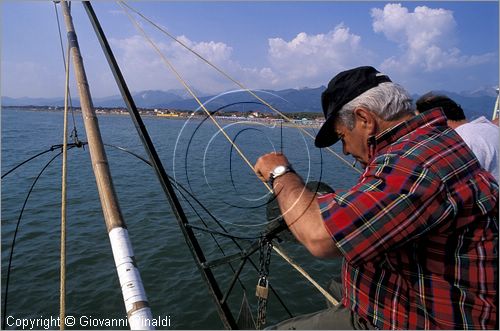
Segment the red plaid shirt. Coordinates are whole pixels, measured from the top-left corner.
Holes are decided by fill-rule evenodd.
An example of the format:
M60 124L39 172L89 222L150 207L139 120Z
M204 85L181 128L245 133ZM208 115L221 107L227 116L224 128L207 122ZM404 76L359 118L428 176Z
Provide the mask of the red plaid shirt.
M477 160L464 142L454 131L446 126L446 120L439 109L418 116L376 136L376 152L357 184L346 193L328 194L318 198L326 228L344 257L342 273L343 304L378 327L384 329L494 329L497 322L498 254L498 185L490 174L481 168Z

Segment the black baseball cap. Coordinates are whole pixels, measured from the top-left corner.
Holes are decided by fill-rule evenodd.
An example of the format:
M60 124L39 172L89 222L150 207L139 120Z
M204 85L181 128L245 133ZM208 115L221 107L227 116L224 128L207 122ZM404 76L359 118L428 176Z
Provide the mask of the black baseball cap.
M326 121L320 129L315 139L315 146L319 148L327 147L334 144L340 139L332 127L335 115L343 106L371 88L375 87L384 82L391 82L390 78L386 75L381 73L371 66L362 66L339 73L329 82L328 86L321 96L322 107ZM334 107L329 108L330 103Z

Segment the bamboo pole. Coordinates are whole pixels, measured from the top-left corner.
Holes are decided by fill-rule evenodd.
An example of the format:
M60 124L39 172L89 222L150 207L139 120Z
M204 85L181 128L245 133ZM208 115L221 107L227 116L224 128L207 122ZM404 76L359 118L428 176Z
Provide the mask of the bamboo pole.
M83 119L94 173L107 229L119 278L130 328L135 329L154 329L151 311L145 292L139 271L136 265L132 247L119 205L112 181L111 175L96 115L93 106L81 55L71 15L66 0L62 0L61 3L68 35L68 41L74 65L75 75L77 82Z

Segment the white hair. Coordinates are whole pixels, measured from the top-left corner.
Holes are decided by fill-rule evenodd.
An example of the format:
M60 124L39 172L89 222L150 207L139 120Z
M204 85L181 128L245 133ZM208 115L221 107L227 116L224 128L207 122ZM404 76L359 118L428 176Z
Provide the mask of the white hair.
M414 115L412 100L408 92L400 85L390 82L385 82L363 93L343 106L338 112L336 120L345 126L351 131L354 127L354 109L361 107L366 108L374 113L383 120L390 121L396 120L410 114Z

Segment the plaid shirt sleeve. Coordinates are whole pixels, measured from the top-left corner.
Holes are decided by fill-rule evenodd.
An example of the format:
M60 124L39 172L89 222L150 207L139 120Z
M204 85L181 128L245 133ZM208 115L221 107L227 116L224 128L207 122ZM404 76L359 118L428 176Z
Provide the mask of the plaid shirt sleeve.
M354 265L370 261L378 257L383 253L398 247L420 236L440 224L453 209L446 199L446 191L439 178L426 168L411 159L392 154L382 154L375 159L364 172L359 183L350 190L344 194L329 194L318 197L319 202L325 227L335 241L337 246L349 262ZM426 215L429 210L442 217L431 218Z

